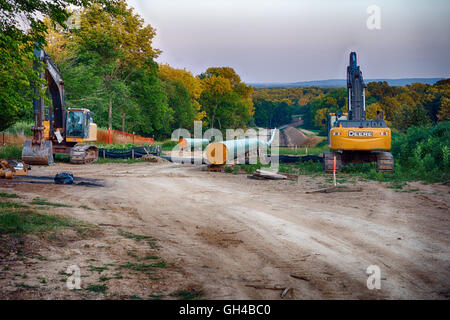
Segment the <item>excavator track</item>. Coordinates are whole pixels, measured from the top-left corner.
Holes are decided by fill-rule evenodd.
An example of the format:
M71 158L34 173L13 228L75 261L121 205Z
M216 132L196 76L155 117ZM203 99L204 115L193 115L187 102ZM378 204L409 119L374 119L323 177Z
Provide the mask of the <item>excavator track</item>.
M86 145L88 146L76 146L71 149L70 156L70 163L75 164L86 164L90 163L95 162L98 160L98 149L96 146L90 145Z
M388 152L379 152L381 153L377 153L377 171L380 172L394 172L394 158L392 154Z

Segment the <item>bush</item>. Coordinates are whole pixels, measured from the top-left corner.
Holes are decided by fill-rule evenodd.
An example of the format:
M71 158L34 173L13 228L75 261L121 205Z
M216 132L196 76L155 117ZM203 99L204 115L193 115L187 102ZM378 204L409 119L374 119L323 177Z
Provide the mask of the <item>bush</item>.
M20 160L22 155L22 151L23 147L21 146L11 145L8 145L0 147L0 159L15 159Z
M31 136L32 134L31 127L35 124L24 121L19 121L4 131L6 133L17 136Z
M167 151L172 151L174 147L178 144L178 141L174 141L170 140L165 142L162 144L162 150Z
M450 122L443 122L433 127L429 126L410 127L406 134L401 134L394 131L392 139L392 152L395 160L399 171L406 175L410 175L411 179L417 179L429 181L445 181L449 179L450 175L450 165L449 161L450 153Z

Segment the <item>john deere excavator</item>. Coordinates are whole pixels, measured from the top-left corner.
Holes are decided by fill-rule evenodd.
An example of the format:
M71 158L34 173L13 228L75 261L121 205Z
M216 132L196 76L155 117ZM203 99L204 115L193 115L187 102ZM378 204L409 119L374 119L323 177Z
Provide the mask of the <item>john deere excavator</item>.
M328 116L328 137L329 147L333 152L324 153L324 163L325 171L330 173L333 172L335 165L336 171L340 171L343 164L350 163L377 162L377 171L384 172L394 172L394 160L392 154L388 152L391 148L391 131L387 126L386 122L382 119L382 114L378 113L376 119L366 120L365 91L366 86L360 68L357 64L356 52L351 52L349 64L347 68L348 108L348 113L330 113Z
M45 165L54 164L54 154L70 154L70 163L79 164L83 164L93 162L98 159L98 147L91 145L79 145L79 143L94 142L97 140L97 126L92 120L90 110L82 108L78 109L70 108L66 110L64 88L64 82L60 72L48 54L43 50L35 49L34 52L39 61L45 65L45 73L40 73L40 78L45 79L48 84L48 90L51 97L52 103L48 108L48 119L44 119L44 101L43 97L39 98L39 88L35 85L35 97L33 101L35 125L32 128L33 136L32 140L27 140L22 152L22 159L26 164Z

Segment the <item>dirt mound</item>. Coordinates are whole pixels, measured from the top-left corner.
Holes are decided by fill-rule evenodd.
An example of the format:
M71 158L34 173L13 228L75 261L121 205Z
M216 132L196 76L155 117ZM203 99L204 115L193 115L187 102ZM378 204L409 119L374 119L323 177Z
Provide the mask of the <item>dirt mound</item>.
M287 128L281 131L280 134L280 146L284 147L288 147L303 146L308 141L308 137L298 129L291 127L287 127Z
M160 157L151 155L152 154L147 154L149 155L143 155L145 156L141 157L141 160L149 162L158 163L165 163L169 162L169 161Z

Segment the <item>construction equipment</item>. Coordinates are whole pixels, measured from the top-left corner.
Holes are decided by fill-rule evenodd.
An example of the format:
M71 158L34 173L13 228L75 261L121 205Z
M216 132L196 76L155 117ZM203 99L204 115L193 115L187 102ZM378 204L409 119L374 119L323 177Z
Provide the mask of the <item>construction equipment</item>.
M329 147L334 152L328 152L324 153L324 163L325 171L329 173L333 172L335 166L335 171L340 171L343 164L350 163L377 162L377 170L381 172L394 172L394 160L392 154L388 152L391 148L391 132L383 118L381 113L378 113L376 119L366 120L365 91L366 86L364 82L360 68L357 64L356 52L351 52L349 64L347 68L348 108L348 113L330 113L328 116L328 139Z
M0 159L0 178L11 179L15 176L20 175L27 175L29 167L28 165L21 161L15 160L10 160Z
M48 108L48 118L44 120L44 100L40 92L44 88L34 84L34 98L33 103L35 124L32 128L33 134L32 140L27 140L22 152L22 160L28 164L45 165L54 164L54 154L70 154L70 163L79 164L83 164L93 162L98 159L98 147L91 145L78 145L79 143L94 142L97 140L97 125L93 122L90 110L82 108L70 108L66 110L64 88L64 82L60 72L55 64L44 50L35 49L34 53L38 59L39 63L43 63L45 67L45 73L40 73L40 78L46 80L48 84L48 90L51 97L52 103ZM38 70L38 61L35 65L35 70Z

